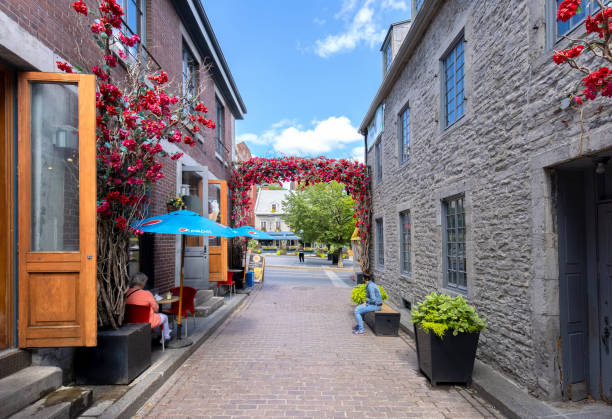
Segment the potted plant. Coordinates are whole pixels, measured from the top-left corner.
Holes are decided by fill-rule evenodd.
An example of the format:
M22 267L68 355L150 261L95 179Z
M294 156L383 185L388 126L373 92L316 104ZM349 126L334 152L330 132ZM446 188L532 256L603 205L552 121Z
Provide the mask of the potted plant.
M168 212L171 212L179 210L184 208L185 206L184 202L180 196L179 196L171 198L167 203L166 202Z
M480 332L485 326L485 320L478 316L474 309L460 295L453 298L447 295L432 292L411 311L415 334L419 367L422 373L429 378L432 385L436 385L441 382L471 384L472 374Z

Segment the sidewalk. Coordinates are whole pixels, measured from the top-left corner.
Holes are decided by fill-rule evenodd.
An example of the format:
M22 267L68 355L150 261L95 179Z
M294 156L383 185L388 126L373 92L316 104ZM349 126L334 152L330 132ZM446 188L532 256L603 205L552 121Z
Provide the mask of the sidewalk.
M242 305L247 298L247 294L237 294L230 299L226 299L225 304L208 317L202 318L196 318L196 326L194 330L192 318L184 319L188 324L189 337L194 343L186 348L161 350L161 346L152 352L152 365L129 385L125 386L87 386L93 390L93 405L81 414L79 418L130 418L152 394L160 388L170 377L206 340L234 311L240 310Z
M587 419L612 419L612 406L600 401L588 400L577 402L549 402L538 399L530 395L523 389L488 365L476 359L473 374L472 387L488 402L506 416L513 419L525 418L532 419L554 419L571 418L576 419L580 418ZM401 309L400 327L411 337L405 342L415 351L414 333L409 310Z

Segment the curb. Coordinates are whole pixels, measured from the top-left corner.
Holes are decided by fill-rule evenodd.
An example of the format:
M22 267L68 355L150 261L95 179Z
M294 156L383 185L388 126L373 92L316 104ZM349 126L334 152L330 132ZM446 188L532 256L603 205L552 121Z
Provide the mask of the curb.
M171 376L185 361L191 355L237 310L242 307L247 298L247 294L237 294L227 305L231 305L226 311L218 314L216 319L214 314L210 316L212 323L197 336L190 336L195 340L193 344L185 348L171 350L175 352L166 359L161 361L159 365L154 364L150 367L150 371L145 372L144 375L135 380L140 380L122 396L118 399L98 417L103 419L122 418L131 418L142 406Z

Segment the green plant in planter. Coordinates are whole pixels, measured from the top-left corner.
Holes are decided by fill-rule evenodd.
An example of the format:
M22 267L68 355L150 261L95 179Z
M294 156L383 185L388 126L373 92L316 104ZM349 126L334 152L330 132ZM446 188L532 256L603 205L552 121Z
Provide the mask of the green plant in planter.
M356 304L363 304L366 300L366 293L365 284L360 284L353 288L351 296L351 300ZM383 301L389 299L387 294L382 286L378 285L379 290L380 290Z
M433 331L438 337L443 338L446 332L450 330L455 336L461 333L476 333L485 328L485 320L477 315L473 307L468 304L463 297L459 296L453 298L444 294L439 294L433 292L427 296L423 302L419 302L415 309L411 310L412 320L414 324L419 326L426 332Z

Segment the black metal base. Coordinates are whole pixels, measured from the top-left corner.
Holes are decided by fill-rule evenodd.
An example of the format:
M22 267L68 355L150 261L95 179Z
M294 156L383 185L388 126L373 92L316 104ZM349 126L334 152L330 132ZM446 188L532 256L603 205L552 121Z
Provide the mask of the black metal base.
M400 312L388 313L382 313L378 310L373 312L369 312L364 315L364 320L377 336L398 336L398 332L400 323Z
M421 327L415 326L415 336L419 369L430 381L433 386L442 383L458 383L470 385L472 381L472 374L479 337L479 333L461 333L456 336L447 331L442 340L432 332L426 333Z
M193 342L190 338L186 338L180 339L175 338L168 342L168 343L165 348L176 349L181 348L189 346L193 344Z
M99 331L97 335L97 347L79 347L75 354L75 372L77 384L128 384L151 365L151 329L148 323L142 324L126 324L116 330Z

